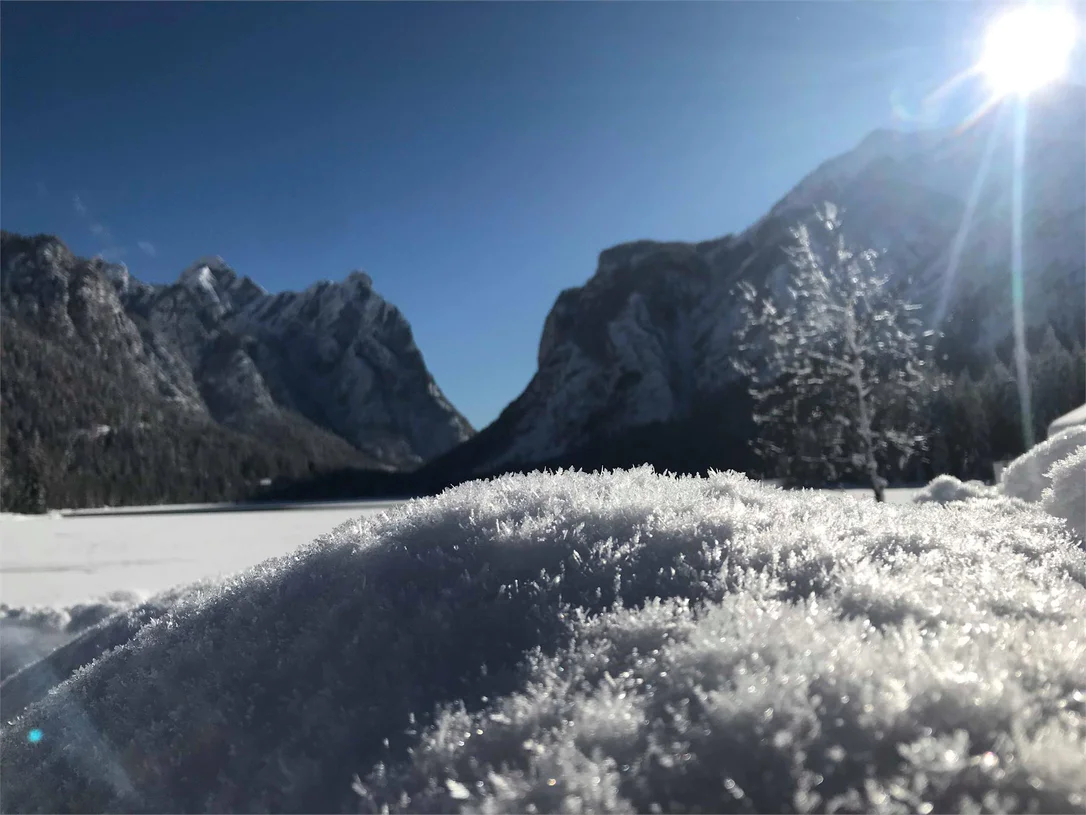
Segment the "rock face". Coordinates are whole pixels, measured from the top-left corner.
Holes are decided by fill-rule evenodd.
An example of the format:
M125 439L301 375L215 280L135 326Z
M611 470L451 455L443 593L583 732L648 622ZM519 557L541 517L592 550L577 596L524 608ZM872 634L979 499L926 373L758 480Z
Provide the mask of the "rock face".
M1009 102L963 132L876 132L849 153L821 165L745 233L696 244L641 241L603 251L595 275L582 286L561 293L546 320L539 348L538 371L525 390L495 422L443 463L465 474L485 473L507 467L554 460L607 434L619 434L650 422L680 422L736 379L730 363L738 311L733 289L741 279L759 285L784 272L791 227L812 216L814 206L830 200L843 210L848 239L883 252L883 268L909 283L912 297L923 305L929 324L945 333L945 350L961 359L983 358L1011 342L1013 322L1012 251L1015 158L1013 112ZM1086 316L1086 91L1064 86L1030 99L1022 161L1023 323L1028 328L1051 325L1065 336L1084 336Z
M195 376L205 403L219 421L228 422L252 412L287 408L325 428L378 459L397 466L411 466L445 452L471 435L472 427L446 399L430 375L402 314L377 294L368 275L354 271L342 283L318 282L304 291L269 294L248 278L240 278L218 257L199 261L183 272L175 286L138 291L130 297L131 308L146 319L155 335L163 338L182 355Z
M88 379L94 379L96 366L120 373L134 390L239 431L267 431L285 423L337 437L380 466L408 469L453 447L473 434L470 425L445 398L427 370L404 316L376 293L368 276L356 271L340 283L320 282L302 292L270 294L249 278L239 276L220 258L204 258L186 269L173 285L148 285L132 277L123 265L76 258L59 239L45 236L29 238L4 233L1 294L5 316L41 337L74 348L89 361Z

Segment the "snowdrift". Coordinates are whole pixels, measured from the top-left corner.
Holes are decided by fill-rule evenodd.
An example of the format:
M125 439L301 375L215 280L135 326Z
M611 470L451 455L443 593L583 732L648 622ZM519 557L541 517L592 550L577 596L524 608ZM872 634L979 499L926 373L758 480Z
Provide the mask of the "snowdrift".
M912 498L914 503L933 503L945 504L968 500L998 497L1002 494L997 487L992 487L975 480L963 482L953 475L939 475Z
M1083 405L1058 418L1049 425L1047 431L1047 436L1050 438L1070 427L1078 425L1086 425L1086 405Z
M950 475L939 475L912 498L915 503L937 503L944 504L985 499L1002 499L1011 505L1024 506L1028 503L1037 503L1048 513L1063 520L1075 540L1086 544L1086 426L1070 428L1035 446L1010 464L1001 483L993 487L974 481L964 483Z
M308 545L218 584L193 587L114 648L26 708L0 735L0 803L5 811L485 811L921 811L988 810L1086 812L1086 555L1053 515L1005 498L944 505L891 506L820 493L780 491L729 473L703 479L662 476L646 469L606 474L536 474L472 483L339 528Z
M128 592L118 592L98 603L83 604L56 611L45 609L10 609L7 617L0 616L0 641L8 637L25 648L11 648L15 670L9 671L0 686L0 720L8 721L47 694L49 690L109 651L125 644L145 625L166 613L180 598L206 590L213 581L201 581L191 585L163 592L142 603L138 603L139 595ZM18 663L36 653L35 661ZM7 658L9 651L0 656Z
M134 592L119 591L95 601L58 609L48 607L38 608L11 607L0 603L0 681L47 655L56 648L68 642L85 630L138 602L139 598Z
M1049 513L1064 520L1067 524L1069 530L1079 541L1086 542L1086 444L1071 455L1059 461L1051 467L1047 474L1050 486L1045 489L1042 496L1042 506Z
M1086 447L1086 424L1069 428L1036 445L1009 465L1004 472L1000 487L1004 494L1027 501L1037 502L1042 500L1044 490L1050 486L1049 472L1054 464L1069 457L1082 447Z

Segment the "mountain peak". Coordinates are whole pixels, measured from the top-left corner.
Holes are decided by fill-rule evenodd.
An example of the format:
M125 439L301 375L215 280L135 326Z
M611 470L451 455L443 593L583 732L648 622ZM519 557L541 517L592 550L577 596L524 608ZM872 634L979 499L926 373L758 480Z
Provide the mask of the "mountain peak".
M6 270L17 258L35 257L49 263L64 263L71 262L74 258L68 247L59 237L49 234L39 234L30 236L14 233L4 230L0 236L0 244L2 244L3 264Z
M413 467L452 448L474 433L470 425L446 399L426 367L404 315L373 291L371 276L356 269L339 282L323 281L301 292L281 291L273 296L249 278L238 275L220 256L204 256L185 268L173 284L151 286L130 275L126 267L101 260L72 257L61 241L48 236L27 237L4 232L1 284L5 321L9 312L37 331L48 331L88 350L89 358L110 363L117 371L135 371L144 396L157 404L160 397L181 402L199 419L252 433L272 422L291 429L281 441L286 448L318 432L319 445L306 448L311 461L322 459L327 450L353 448L363 459L385 467ZM104 282L110 281L120 297L101 296ZM101 359L96 348L109 349Z
M349 273L346 279L347 283L360 288L371 290L373 289L373 281L370 275L363 271L357 269Z
M232 267L219 256L208 256L198 260L185 269L178 278L177 284L195 293L200 297L212 303L218 308L229 310L239 308L268 292L248 277L239 277Z
M202 286L204 281L213 281L226 284L236 278L236 274L221 256L206 256L190 264L179 276L178 283L191 286L196 285Z
M197 263L186 269L179 278L178 284L192 292L201 299L210 303L217 312L221 313L226 310L226 306L222 301L221 293L218 285L218 281L209 264Z
M945 335L940 345L958 366L989 358L1011 345L1010 230L1014 122L997 109L969 128L952 130L877 130L850 151L821 164L743 234L693 244L639 240L601 251L597 271L583 286L563 290L546 318L538 352L538 369L521 395L488 427L431 471L462 477L544 466L617 467L650 455L658 462L689 441L697 443L699 467L740 460L756 428L731 407L746 396L732 361L736 351L735 330L744 318L733 291L740 281L767 288L780 282L793 227L811 219L814 207L828 201L841 207L846 241L882 251L883 268L924 310L923 317ZM1061 336L1082 337L1084 316L1084 148L1086 93L1081 88L1052 87L1030 98L1025 154L1027 179L1022 199L1021 226L1025 275L1021 316L1028 331L1050 326Z

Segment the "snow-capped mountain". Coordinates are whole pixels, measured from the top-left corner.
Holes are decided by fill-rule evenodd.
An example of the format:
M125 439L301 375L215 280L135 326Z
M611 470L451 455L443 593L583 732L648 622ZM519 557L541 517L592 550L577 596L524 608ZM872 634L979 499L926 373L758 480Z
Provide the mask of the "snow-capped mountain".
M355 271L342 282L320 282L302 292L269 293L249 278L237 275L220 257L203 258L183 271L174 285L149 285L134 278L123 265L76 258L60 240L50 237L26 238L5 233L3 241L2 298L5 319L17 320L48 340L61 340L85 350L94 363L121 370L136 389L233 429L248 430L300 423L346 441L374 461L390 467L411 467L449 450L473 434L469 423L446 399L426 367L404 315L375 292L369 276Z
M791 227L812 216L814 206L829 200L842 209L849 240L883 252L883 267L910 283L912 296L923 305L930 324L947 334L947 350L968 357L1006 347L1012 332L1011 246L1015 161L1013 104L1008 102L965 130L872 134L853 151L822 164L744 233L700 243L634 242L603 251L595 274L582 286L561 293L546 320L539 347L538 370L524 392L490 425L444 463L467 475L554 460L605 435L616 435L648 423L681 421L736 379L730 359L738 311L733 292L740 279L760 285L784 270ZM1021 163L1024 319L1027 327L1051 324L1067 336L1082 337L1086 326L1086 90L1060 86L1029 99Z

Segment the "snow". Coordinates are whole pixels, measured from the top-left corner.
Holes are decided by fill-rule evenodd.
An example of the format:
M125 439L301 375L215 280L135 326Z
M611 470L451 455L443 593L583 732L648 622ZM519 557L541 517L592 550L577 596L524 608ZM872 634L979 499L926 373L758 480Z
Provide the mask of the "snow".
M1047 435L1050 438L1071 427L1086 424L1086 405L1083 405L1056 419L1048 426Z
M1049 471L1054 464L1067 457L1086 444L1086 426L1072 426L1038 444L1007 466L1002 475L1000 486L1004 494L1027 501L1036 502L1041 500L1043 492L1049 485Z
M283 554L349 520L381 512L395 504L381 502L354 504L333 504L307 509L231 512L191 512L187 511L214 508L205 506L149 508L133 515L131 510L86 511L64 517L0 515L0 600L9 607L47 606L58 609L124 589L149 595L180 584L243 570L263 560Z
M1063 519L1067 523L1069 531L1080 541L1086 541L1086 445L1082 445L1071 455L1062 459L1052 466L1048 473L1049 486L1042 495L1042 504L1046 512Z
M110 509L69 510L45 516L0 514L0 681L69 642L109 614L127 610L176 587L219 578L246 569L266 559L282 555L349 520L375 514L395 506L396 502L335 503L311 505L304 509L269 504L267 510L232 511L231 505L184 505ZM5 710L11 701L11 688L0 701Z
M130 608L145 599L137 592L116 591L93 601L60 608L46 607L12 608L0 603L0 681L24 667L44 657L79 634L115 613Z
M846 487L835 489L800 490L800 492L835 494L845 495L854 499L862 501L874 501L874 493L870 487ZM885 489L885 502L893 505L907 505L912 503L919 490L911 487L900 487Z
M197 586L145 613L114 616L48 658L63 683L45 696L40 663L8 679L0 703L16 688L32 705L0 732L5 809L47 811L379 811L692 811L1086 811L1086 556L1055 519L1034 506L1006 499L900 506L811 491L784 491L726 473L703 479L663 477L643 468L604 474L537 474L474 482L344 524L315 542L214 585ZM214 534L218 546L237 546L245 534L239 525ZM201 541L186 532L182 549Z
M218 303L219 299L215 284L215 280L210 268L206 265L199 265L186 270L180 277L180 282L190 288L202 290L209 298Z
M979 498L997 497L1000 493L998 489L984 484L976 480L964 482L951 475L940 475L931 481L928 486L916 494L912 501L919 503L931 502L945 504Z
M1038 503L1045 512L1064 522L1071 537L1081 543L1086 542L1086 426L1072 425L1035 446L1007 466L998 485L988 486L976 481L963 483L953 476L939 475L912 499L917 503L934 502L942 504L980 499L994 499L1012 506L1025 507L1030 503Z

